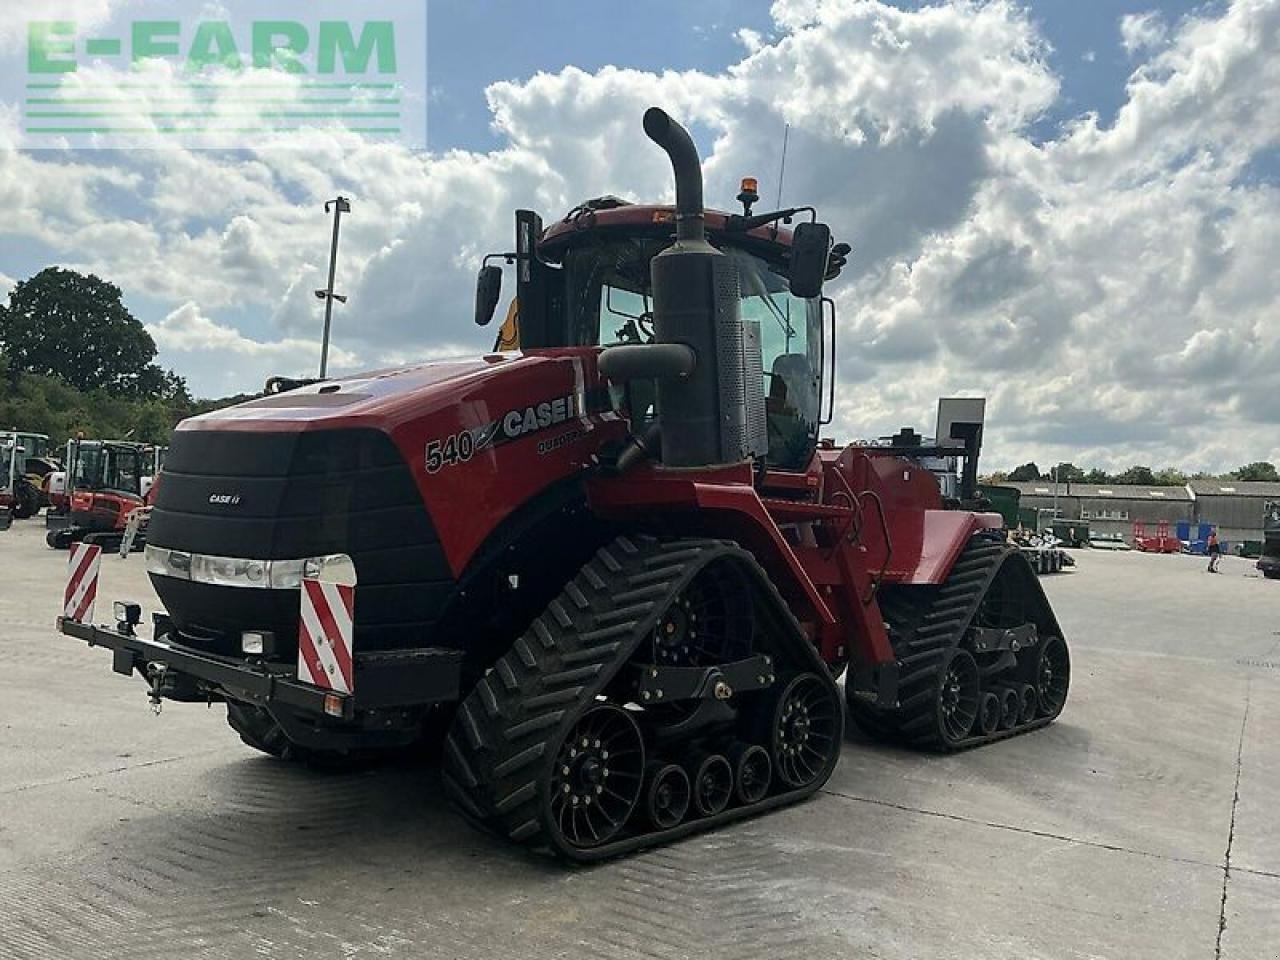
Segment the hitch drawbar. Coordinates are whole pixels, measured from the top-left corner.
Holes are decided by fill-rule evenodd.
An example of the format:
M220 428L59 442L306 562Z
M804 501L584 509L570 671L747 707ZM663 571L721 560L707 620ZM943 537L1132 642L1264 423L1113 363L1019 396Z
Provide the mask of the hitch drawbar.
M265 707L277 705L296 713L326 715L344 721L354 720L358 711L391 707L409 707L456 701L461 693L462 652L443 648L417 648L356 654L353 662L358 691L348 696L299 680L292 664L226 657L195 650L169 638L180 636L166 616L155 616L155 640L137 636L127 622L114 629L59 617L56 626L61 633L113 651L113 671L128 676L137 672L148 681L153 706L162 698L190 702L235 700Z

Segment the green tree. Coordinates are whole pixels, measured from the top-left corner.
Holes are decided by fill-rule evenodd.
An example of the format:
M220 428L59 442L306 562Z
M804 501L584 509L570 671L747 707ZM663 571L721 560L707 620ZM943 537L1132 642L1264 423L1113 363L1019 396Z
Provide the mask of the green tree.
M1150 486L1157 485L1154 473L1149 466L1134 465L1115 477L1115 482L1119 484L1132 485L1143 485Z
M1092 468L1084 474L1082 480L1087 483L1097 485L1104 485L1113 482L1112 477L1105 471L1099 468Z
M1280 482L1280 474L1274 464L1264 461L1258 461L1242 466L1232 473L1231 478L1242 481L1259 481Z
M19 372L55 376L81 391L102 390L114 395L138 397L161 396L166 385L166 372L152 364L157 346L140 322L123 306L121 289L97 277L51 266L28 280L19 282L10 294L8 307L0 315L0 352L8 358L11 384Z
M1039 481L1041 477L1040 471L1037 465L1033 462L1029 462L1014 469L1009 475L1009 480L1013 482L1030 482Z
M1176 468L1170 467L1169 466L1154 473L1155 484L1163 486L1182 486L1186 484L1188 480L1187 475Z
M1056 471L1056 477L1059 483L1074 482L1080 482L1084 481L1086 475L1084 470L1069 462L1061 462L1057 466L1047 474L1051 480L1055 476Z

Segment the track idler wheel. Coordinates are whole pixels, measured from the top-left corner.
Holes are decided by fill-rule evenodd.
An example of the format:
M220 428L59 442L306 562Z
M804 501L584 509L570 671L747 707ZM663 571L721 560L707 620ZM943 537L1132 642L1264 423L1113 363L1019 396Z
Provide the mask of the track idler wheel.
M978 731L985 736L995 733L999 727L1001 712L1000 698L997 694L990 692L982 693L976 724Z
M767 750L760 746L738 743L729 752L728 757L734 772L734 790L737 800L745 806L762 800L767 795L772 777L772 764Z
M727 807L734 790L734 773L728 759L720 754L710 754L698 759L692 768L692 798L695 811L701 816L712 816L721 812Z
M1040 716L1054 718L1061 712L1067 697L1070 679L1070 660L1067 646L1061 638L1054 636L1046 636L1043 641L1037 656L1034 683L1039 703Z
M1039 702L1035 687L1030 684L1023 684L1018 688L1019 704L1019 711L1018 722L1024 724L1029 723L1035 720L1038 712Z
M550 811L551 828L558 832L560 841L570 847L585 849L607 843L620 833L640 799L645 768L643 739L637 722L628 711L610 703L598 703L583 714L566 733L557 752L551 778Z
M691 803L691 784L688 776L682 767L676 764L652 764L648 774L648 784L645 794L645 812L650 823L657 829L666 829L676 826L684 819Z
M937 695L938 727L947 745L952 746L958 744L967 738L972 730L979 710L980 692L979 668L974 658L968 651L957 649L953 654L946 668L942 671Z
M842 714L842 706L828 684L815 674L803 673L793 678L778 695L773 711L770 736L770 750L778 779L789 787L797 788L809 785L829 771L837 760L839 752Z

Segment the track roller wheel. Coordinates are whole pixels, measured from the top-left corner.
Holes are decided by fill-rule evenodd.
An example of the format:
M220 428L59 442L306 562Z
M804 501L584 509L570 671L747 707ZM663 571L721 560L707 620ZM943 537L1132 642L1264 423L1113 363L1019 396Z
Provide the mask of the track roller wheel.
M1067 646L1061 638L1054 636L1046 636L1042 644L1037 657L1034 682L1041 716L1053 718L1060 713L1066 701L1070 679L1070 661Z
M701 816L710 816L720 813L726 808L733 793L734 783L733 770L728 760L722 754L711 754L700 758L692 768L693 772L691 777L694 810Z
M1035 687L1030 684L1023 684L1018 688L1019 706L1018 722L1023 724L1032 722L1037 716L1039 702Z
M982 694L977 718L976 727L981 734L989 736L999 728L1001 712L1000 699L996 693L987 692Z
M1008 730L1016 726L1019 720L1021 705L1019 691L1012 687L1003 687L996 692L999 699L1000 709L999 729Z
M841 732L842 705L816 674L804 673L793 678L778 695L772 717L770 744L774 767L779 780L791 787L804 787L830 771L838 758Z
M972 729L978 712L980 687L979 670L976 662L971 654L964 650L955 650L946 668L942 671L937 694L937 723L944 745L949 746L957 745L967 737Z
M760 746L738 743L729 751L728 758L734 771L734 792L738 801L745 805L753 804L764 798L768 792L772 777L772 765L767 750Z
M599 702L584 713L566 732L557 752L550 785L550 820L561 841L572 847L585 849L609 842L622 830L640 798L645 767L643 739L638 725L629 712L613 704Z
M676 764L659 764L651 764L648 776L648 785L645 792L645 812L650 823L657 829L666 829L678 825L685 817L691 801L691 784L688 776L682 767Z

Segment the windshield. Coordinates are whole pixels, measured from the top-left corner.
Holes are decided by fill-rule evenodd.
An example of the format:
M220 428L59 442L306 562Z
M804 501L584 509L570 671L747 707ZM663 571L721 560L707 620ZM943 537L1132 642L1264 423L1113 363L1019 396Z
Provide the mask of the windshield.
M9 491L12 477L13 444L0 444L0 490Z
M114 490L128 493L141 494L141 451L133 449L81 445L76 458L73 479L76 488L86 490Z

